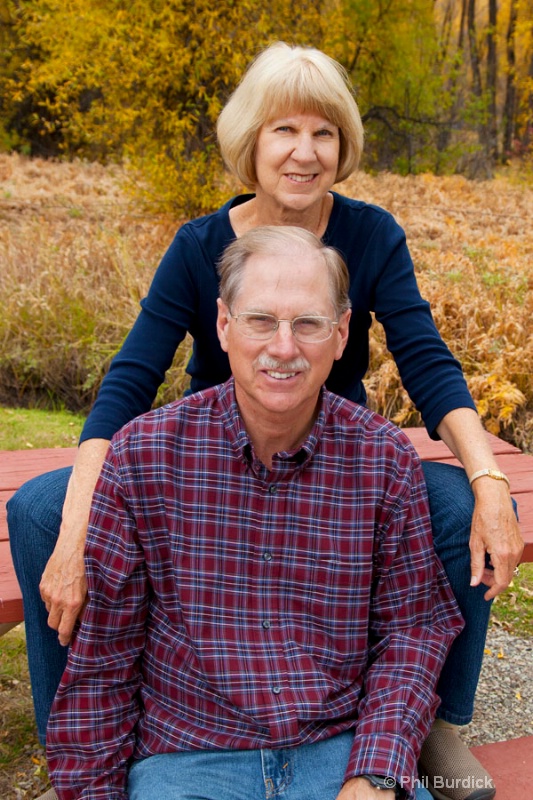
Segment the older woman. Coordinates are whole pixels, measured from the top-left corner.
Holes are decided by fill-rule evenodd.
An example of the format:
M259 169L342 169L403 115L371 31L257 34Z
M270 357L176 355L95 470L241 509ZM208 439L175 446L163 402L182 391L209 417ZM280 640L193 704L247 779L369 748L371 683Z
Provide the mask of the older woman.
M507 586L523 549L507 486L488 445L461 370L435 328L428 305L420 296L403 231L385 210L335 194L331 187L357 169L363 142L363 128L356 103L341 67L319 51L276 43L257 57L223 110L218 121L218 140L227 165L253 193L236 196L215 213L183 225L161 262L135 324L111 366L83 431L74 470L46 474L24 486L9 503L10 536L17 573L23 590L29 658L38 726L43 742L50 705L65 663L67 645L85 597L83 548L92 493L110 438L123 424L149 409L177 348L188 330L194 338L194 350L188 368L193 392L223 381L229 376L229 364L216 335L217 262L226 244L255 226L292 224L309 229L342 253L350 269L352 313L348 346L327 380L328 388L354 401L366 402L362 380L368 367L370 312L382 323L404 385L420 411L431 437L443 439L464 465L464 470L437 464L425 464L436 548L450 579L467 626L456 642L440 679L438 720L422 752L422 766L429 774L452 778L485 778L485 773L456 735L455 727L470 722L483 651L491 599ZM463 800L471 793L458 780L440 796ZM440 753L461 772L446 774ZM491 799L495 791L489 788L475 800Z

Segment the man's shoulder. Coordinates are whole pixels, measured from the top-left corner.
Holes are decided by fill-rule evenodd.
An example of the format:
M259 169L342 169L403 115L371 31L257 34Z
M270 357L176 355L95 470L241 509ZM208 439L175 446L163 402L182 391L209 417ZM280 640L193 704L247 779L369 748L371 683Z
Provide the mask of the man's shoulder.
M168 435L175 436L182 432L184 428L190 427L193 432L201 425L207 425L222 415L225 409L224 396L225 384L221 384L184 397L140 415L120 429L114 437L115 442L130 440L134 438L143 438L146 442L148 438Z
M343 435L350 440L359 440L384 444L389 443L396 448L417 454L408 436L397 426L389 420L364 406L339 396L331 392L327 392L327 400L329 412L327 428L339 426L343 429Z

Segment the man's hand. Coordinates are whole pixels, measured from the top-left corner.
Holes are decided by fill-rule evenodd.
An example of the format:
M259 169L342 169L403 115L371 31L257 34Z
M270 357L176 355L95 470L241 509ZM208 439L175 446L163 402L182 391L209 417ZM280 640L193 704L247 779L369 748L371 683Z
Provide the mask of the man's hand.
M494 598L508 587L513 577L513 572L521 557L524 545L511 502L507 485L504 481L499 481L486 477L481 477L474 482L472 486L476 501L473 516L470 541L472 586L476 586L482 583L490 587L485 596L486 601ZM490 557L491 569L486 568L485 559L486 552Z
M369 781L361 777L357 777L347 780L338 795L336 800L395 800L395 790L382 790L372 786Z

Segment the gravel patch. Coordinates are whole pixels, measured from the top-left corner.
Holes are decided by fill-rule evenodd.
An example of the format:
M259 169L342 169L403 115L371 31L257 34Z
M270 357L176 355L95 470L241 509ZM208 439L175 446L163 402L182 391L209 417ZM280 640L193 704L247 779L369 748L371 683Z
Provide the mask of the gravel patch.
M533 734L533 638L517 638L501 628L492 625L488 633L484 660L476 697L475 711L471 724L462 729L461 735L469 746L473 746L516 738Z

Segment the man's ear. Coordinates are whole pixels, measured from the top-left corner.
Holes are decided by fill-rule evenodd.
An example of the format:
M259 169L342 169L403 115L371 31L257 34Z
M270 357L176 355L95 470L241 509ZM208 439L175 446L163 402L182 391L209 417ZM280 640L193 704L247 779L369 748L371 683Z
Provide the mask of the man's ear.
M228 307L221 298L217 298L217 307L218 311L216 328L221 347L224 352L228 352L227 335L227 330L231 317L230 311Z
M338 338L338 344L335 356L335 360L339 360L343 353L347 343L349 331L349 323L351 316L351 308L342 314L339 320L336 333Z

